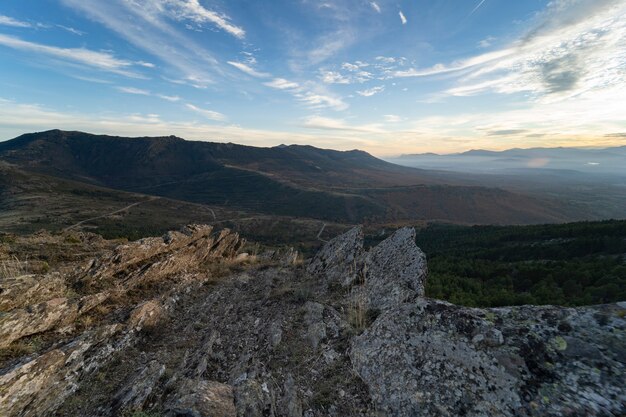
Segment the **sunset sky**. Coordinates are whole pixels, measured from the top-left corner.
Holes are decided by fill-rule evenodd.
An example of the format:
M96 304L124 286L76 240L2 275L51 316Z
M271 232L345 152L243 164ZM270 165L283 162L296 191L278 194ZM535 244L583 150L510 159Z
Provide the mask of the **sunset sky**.
M0 141L25 133L55 128L130 136L174 134L188 139L232 142L260 146L297 143L337 149L363 149L381 157L412 152L454 152L477 148L494 149L542 146L606 146L626 144L626 0L394 0L266 0L37 0L3 0L0 4Z

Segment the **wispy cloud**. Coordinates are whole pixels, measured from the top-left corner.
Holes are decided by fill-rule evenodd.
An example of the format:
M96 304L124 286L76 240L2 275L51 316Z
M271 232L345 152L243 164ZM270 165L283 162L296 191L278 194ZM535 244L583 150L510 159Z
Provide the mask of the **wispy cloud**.
M284 79L285 78L276 78L269 82L266 82L265 85L269 87L281 90L299 89L301 87L298 83Z
M491 36L489 36L485 38L478 42L478 47L483 48L487 48L491 46L494 40L496 40L497 39Z
M412 68L405 70L396 71L393 75L397 77L425 77L461 71L486 64L512 55L516 52L515 48L509 48L479 55L466 59L454 62L451 64L437 64L429 68L419 69Z
M480 1L472 10L469 14L469 16L473 15L485 2L487 0L480 0Z
M332 71L320 69L320 78L324 83L329 84L350 84L351 82L350 78L336 71Z
M56 25L56 27L60 28L75 35L79 36L83 36L87 33L74 28L62 25Z
M377 86L372 88L364 90L357 91L357 95L358 94L365 97L370 97L375 95L383 91L385 87L383 86Z
M272 75L270 74L265 72L261 72L256 70L249 65L245 63L234 61L227 61L228 64L251 76L259 78L266 78L270 76Z
M529 131L526 129L502 129L500 130L496 130L488 131L486 134L489 136L505 136L518 135L523 133L527 133Z
M381 9L379 5L375 2L374 1L370 2L371 7L378 13L381 13Z
M157 8L166 12L172 17L181 20L189 20L199 24L210 23L239 39L245 38L245 30L241 27L233 24L228 16L216 12L203 7L198 0L151 0L155 4Z
M148 62L142 61L138 61L134 63L136 64L147 68L155 68L156 66L155 64Z
M0 15L0 25L25 28L32 27L30 23L18 20L4 15Z
M134 87L122 86L116 86L115 89L123 93L137 95L150 96L155 97L171 102L177 102L181 100L181 97L174 95L169 95L154 93L148 90Z
M341 28L334 32L323 36L318 39L314 48L307 52L308 65L317 65L327 60L335 55L340 51L353 44L356 39L355 33L348 27L344 28Z
M211 110L200 108L192 104L187 103L186 106L189 109L199 114L200 114L210 120L217 121L224 121L227 119L225 115L221 113Z
M326 69L324 68L319 70L320 76L319 78L326 84L344 84L363 83L374 78L374 75L370 72L363 69L370 65L362 61L357 61L354 63L344 62L340 67L340 69L332 70Z
M393 123L397 123L403 120L402 119L400 116L392 114L383 115L386 122Z
M147 95L145 96L151 95L150 91L133 87L130 87L118 86L116 87L115 87L118 91L129 94L138 95Z
M14 49L44 55L68 62L109 72L136 78L141 77L140 75L135 73L130 70L133 64L129 61L117 58L109 52L104 52L94 51L83 48L63 48L26 41L15 37L0 34L0 45Z
M301 84L281 78L277 78L263 84L267 86L276 89L285 91L293 95L299 101L312 108L331 108L338 111L347 109L348 105L340 98L326 91L312 82L308 82Z
M299 92L294 94L299 100L307 105L312 108L321 108L328 107L339 111L347 109L348 105L340 98L335 96L318 93L311 91L307 91L301 93Z
M344 119L340 119L317 116L309 116L302 121L301 126L309 129L324 130L335 130L356 132L363 133L379 133L383 132L382 126L378 124L354 125L347 123Z
M181 100L181 97L177 96L173 96L161 94L159 94L156 96L167 101L173 102L177 102Z
M122 0L110 0L105 2L97 0L60 0L67 6L102 24L132 44L162 61L169 71L179 71L179 79L199 87L205 87L214 82L214 77L225 75L221 64L205 46L198 43L175 23L181 19L190 19L195 6L194 1L170 0L157 0L153 1L143 0L126 1ZM125 16L124 20L119 18Z
M399 16L402 24L405 25L407 24L407 19L402 11L399 11Z

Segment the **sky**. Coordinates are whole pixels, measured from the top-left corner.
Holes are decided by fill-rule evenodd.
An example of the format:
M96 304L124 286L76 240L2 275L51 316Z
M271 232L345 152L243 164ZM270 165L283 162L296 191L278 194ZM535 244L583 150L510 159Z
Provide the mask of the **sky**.
M180 136L187 139L240 143L250 145L306 144L339 150L362 149L380 157L422 152L450 153L480 148L497 150L519 147L626 145L626 0L264 0L3 0L0 4L0 141L23 133L57 128L126 136Z

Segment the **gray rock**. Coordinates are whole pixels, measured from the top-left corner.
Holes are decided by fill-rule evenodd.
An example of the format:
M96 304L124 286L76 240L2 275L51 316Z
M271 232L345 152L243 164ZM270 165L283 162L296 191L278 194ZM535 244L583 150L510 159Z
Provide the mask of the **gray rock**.
M415 245L415 230L411 228L402 228L367 252L363 252L363 236L360 228L355 228L327 243L309 265L307 271L311 274L322 275L328 282L353 286L351 303L365 310L371 309L382 310L388 309L400 303L424 296L425 281L427 276L426 255Z
M357 226L342 235L338 236L326 243L309 264L307 268L308 273L315 276L319 279L323 279L329 282L347 285L351 284L360 268L360 258L363 252L363 235L361 226Z
M322 304L308 301L304 307L305 315L304 319L307 327L307 331L306 336L313 349L317 349L321 340L323 340L326 336L326 326L323 319L324 306Z
M166 417L237 417L237 413L235 408L233 390L231 386L213 381L187 379L181 382L175 393L171 395L171 399L166 409Z
M282 328L280 322L274 320L271 324L268 330L268 340L271 347L274 348L278 347L282 340Z
M354 339L350 355L356 371L369 387L373 399L379 410L390 416L464 415L469 416L499 415L504 416L539 415L555 416L570 415L622 415L626 393L623 383L626 342L623 336L626 324L617 312L618 306L604 306L573 309L554 307L516 307L486 310L460 307L434 300L420 299L415 303L405 303L383 313L369 329ZM561 336L556 317L571 324L568 338ZM605 326L598 325L595 316L600 313L611 318ZM571 348L567 341L575 342Z
M403 302L411 300L419 296L424 296L425 281L427 276L426 255L415 245L415 230L411 228L402 228L373 248L364 257L364 285L368 300L368 307L380 310L384 310Z
M284 392L282 400L283 409L283 414L287 417L302 417L303 413L302 404L299 398L296 385L293 377L290 373L285 380L284 385Z
M234 397L236 408L236 415L239 417L275 417L275 399L267 384L255 379L248 378L243 380L235 386L234 393Z
M143 406L153 390L155 386L165 371L165 366L155 361L151 361L148 365L131 378L126 384L113 398L113 411L117 414L122 414L142 410Z

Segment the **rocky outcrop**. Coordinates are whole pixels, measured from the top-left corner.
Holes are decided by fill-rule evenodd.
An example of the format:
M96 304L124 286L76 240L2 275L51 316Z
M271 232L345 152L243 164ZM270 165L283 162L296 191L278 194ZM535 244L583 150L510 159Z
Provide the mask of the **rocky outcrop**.
M328 282L333 283L340 283L343 285L349 285L353 280L360 268L361 256L363 252L363 235L362 228L358 226L339 236L326 243L323 248L319 251L309 264L306 271L312 276L318 279L323 279Z
M75 340L63 346L49 351L36 358L19 365L0 375L0 415L7 416L15 416L34 417L51 414L66 398L78 388L79 380L94 372L107 361L111 353L119 350L128 345L130 339L126 337L118 338L124 326L116 325L111 325L87 332Z
M101 288L112 282L118 286L126 289L152 279L158 279L166 275L181 273L194 268L211 258L234 258L245 242L237 233L232 233L229 229L225 229L214 235L212 226L200 225L189 225L177 232L169 232L161 238L147 238L125 245L121 245L115 249L113 255L94 260L80 279L82 285L93 288Z
M324 277L329 284L353 287L352 303L364 304L366 309L381 310L424 295L424 285L427 274L426 255L415 245L415 230L411 228L401 228L379 244L368 251L363 251L363 235L360 227L355 227L348 232L335 238L326 244L309 264L307 271L317 277Z
M3 336L19 342L21 336L64 327L75 327L66 334L41 333L42 340L55 339L37 351L14 358L0 368L0 416L77 415L115 416L143 412L166 416L324 417L485 416L622 416L626 410L626 390L623 386L626 351L626 304L576 308L526 306L491 309L465 308L425 297L426 256L415 244L415 231L405 227L369 250L364 250L362 230L358 227L330 241L309 264L300 265L293 254L237 258L242 242L236 234L225 231L215 235L210 227L194 226L165 236L120 246L108 257L102 255L60 287L84 291L73 296L45 298L27 297L37 303L15 303L0 319Z
M68 325L75 321L79 316L88 312L109 297L111 293L106 292L77 298L69 299L65 297L54 298L44 302L34 305L29 305L24 308L14 309L0 316L0 348L9 346L13 342L21 338L44 332L53 329Z
M425 281L427 276L426 255L415 245L415 230L411 228L402 228L366 253L363 260L362 284L368 300L368 307L379 310L384 310L404 302L410 301L425 294Z
M2 279L2 306L8 310L0 315L0 348L8 348L19 339L57 329L68 327L69 336L66 341L61 340L51 349L33 358L25 358L0 372L0 415L47 415L77 389L79 380L91 374L109 361L112 354L133 345L142 330L156 327L178 301L181 295L210 278L201 272L202 264L210 259L233 259L244 242L238 235L225 230L213 235L211 226L188 226L180 232L171 232L162 238L148 239L117 247L111 256L104 256L92 261L78 276L53 274L42 276L26 276ZM115 397L116 404L110 410L139 408L150 392L149 378L162 372L159 366L158 371L139 374L132 384L135 388L120 391ZM106 324L77 335L72 334L79 318L114 297L117 313L103 319ZM136 288L150 284L164 287L159 297L132 304L141 292ZM78 291L95 289L99 291L83 295L76 293L72 286ZM165 287L162 283L175 274L176 280ZM92 319L82 323L92 323Z
M55 273L47 275L22 275L14 277L6 277L0 278L0 312L37 304L64 295L67 290L66 282L60 274Z
M626 352L624 309L617 305L584 308L536 307L529 306L493 309L474 309L455 306L444 302L422 298L414 303L401 304L381 315L372 326L354 340L350 354L356 370L368 385L373 398L380 410L394 416L467 415L536 416L620 415L624 412L626 393L623 383Z
M124 386L114 395L111 412L119 415L138 411L142 410L154 388L165 372L165 366L155 361L151 361L148 365L132 376Z
M167 405L165 416L170 417L185 417L189 416L208 417L237 417L237 412L234 403L234 399L233 388L228 385L213 381L195 380L183 380L173 395L171 404Z
M41 277L27 276L5 279L0 284L3 290L0 296L1 305L8 311L0 317L0 348L8 346L13 342L21 338L63 326L73 322L79 316L86 313L113 295L119 296L148 281L161 281L168 276L195 270L209 258L234 258L245 242L237 234L225 229L217 234L212 234L213 228L209 226L190 225L177 232L170 232L161 238L148 238L130 244L118 246L112 256L91 261L86 273L82 273L76 285L82 288L99 288L99 292L81 297L68 298L63 296L69 290L66 283L57 273Z

